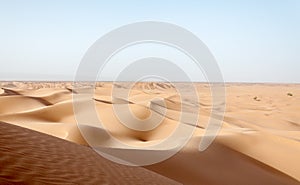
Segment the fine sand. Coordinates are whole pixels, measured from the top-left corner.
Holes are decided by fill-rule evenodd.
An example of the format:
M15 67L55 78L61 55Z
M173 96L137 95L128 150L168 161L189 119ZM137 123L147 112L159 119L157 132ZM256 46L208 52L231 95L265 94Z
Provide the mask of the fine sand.
M145 147L159 143L172 134L179 124L184 124L186 129L192 126L188 119L180 122L180 111L183 106L187 112L195 112L196 103L199 107L199 119L193 135L186 146L171 158L159 163L143 167L130 167L114 163L99 155L91 149L79 130L74 115L72 93L78 94L78 89L73 88L72 83L64 82L2 82L0 92L0 145L0 183L16 183L91 184L164 184L227 185L241 184L245 185L276 184L280 185L289 184L300 184L300 85L294 84L226 84L226 109L222 127L217 137L207 150L200 152L198 148L210 118L212 99L209 85L200 83L195 84L200 102L194 102L192 97L181 100L176 90L172 85L165 83L137 83L130 91L128 98L112 96L112 83L97 83L95 89L92 100L97 111L99 120L103 123L107 135L94 123L87 123L84 127L84 133L89 135L89 142L97 142L100 146L115 148L121 150L127 150L127 148L119 148L112 142L110 136L130 146ZM134 131L124 126L114 114L117 110L122 116L128 107L133 114L140 120L146 120L151 115L163 120L160 125L149 131ZM75 111L77 116L87 115L88 107L83 103L80 109ZM121 90L128 88L125 83L120 83L114 87ZM172 150L173 145L163 149L165 151ZM158 107L164 107L165 117L162 112ZM87 88L83 85L79 91L83 91ZM180 83L184 90L186 84Z

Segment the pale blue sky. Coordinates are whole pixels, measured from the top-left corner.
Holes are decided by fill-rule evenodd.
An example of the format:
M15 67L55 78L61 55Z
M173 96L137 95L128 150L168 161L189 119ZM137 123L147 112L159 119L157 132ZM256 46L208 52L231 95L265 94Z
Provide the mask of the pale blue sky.
M216 58L225 80L229 82L277 82L300 83L300 1L296 0L236 1L161 1L157 0L147 1L138 0L134 1L88 1L62 0L44 1L0 0L0 80L72 80L82 57L91 44L107 32L129 23L148 20L169 22L185 28L197 35L208 47Z

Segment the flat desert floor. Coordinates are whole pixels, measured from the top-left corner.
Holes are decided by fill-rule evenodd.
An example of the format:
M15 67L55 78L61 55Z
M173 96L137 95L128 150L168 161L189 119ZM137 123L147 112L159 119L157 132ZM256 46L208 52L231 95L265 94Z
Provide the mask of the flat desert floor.
M115 163L97 154L90 146L79 130L73 108L73 94L77 93L71 82L0 82L0 184L159 184L226 185L253 185L270 184L275 185L300 184L300 84L253 84L231 83L225 84L226 93L224 97L225 112L224 117L221 121L222 126L212 144L205 151L199 152L199 145L211 118L212 98L209 84L201 83L194 84L199 101L193 101L194 97L181 99L173 85L166 83L143 82L135 84L131 89L127 99L122 99L112 96L112 90L113 84L109 82L98 82L95 87L92 100L99 119L105 125L106 131L110 133L109 137L113 137L127 144L142 147L161 142L171 134L178 124L185 124L187 128L193 126L180 121L181 108L185 106L194 113L197 108L199 118L194 131L189 141L180 151L170 158L161 162L141 167L133 167ZM140 120L145 120L152 114L163 118L161 124L150 131L137 131L124 126L114 114L114 105L121 114L127 107ZM97 132L96 125L91 127L87 123L84 132L89 135L89 140L93 140L106 147L115 147L109 138L101 137L101 132ZM166 110L164 115L154 106L155 102ZM84 106L75 113L84 116L87 109ZM126 84L119 83L116 88L126 90ZM183 90L186 84L181 83ZM172 150L171 146L164 150ZM118 150L126 150L125 147ZM81 90L86 89L83 85Z

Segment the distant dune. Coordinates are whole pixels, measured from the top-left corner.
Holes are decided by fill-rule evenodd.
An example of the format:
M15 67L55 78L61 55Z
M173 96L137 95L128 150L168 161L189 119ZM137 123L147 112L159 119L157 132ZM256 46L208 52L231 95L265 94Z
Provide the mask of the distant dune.
M300 85L294 84L226 84L226 110L221 131L211 146L205 152L199 152L198 147L210 117L211 105L211 96L209 84L199 83L195 85L197 90L200 102L193 102L193 97L182 100L172 84L164 83L145 82L136 84L131 90L128 99L111 97L112 89L112 84L108 82L96 84L93 100L99 117L105 126L106 131L110 133L109 137L114 137L129 145L140 146L146 146L160 142L172 133L178 124L184 124L188 129L191 125L188 120L180 122L180 111L183 106L189 112L195 112L195 107L199 106L199 120L193 136L189 142L179 153L163 162L143 167L132 167L116 164L100 156L90 148L78 128L74 114L72 100L72 92L76 93L70 82L2 82L0 92L0 145L0 184L13 183L94 184L173 184L218 185L247 184L251 185L270 184L274 185L291 184L300 184ZM136 131L124 126L114 114L113 104L122 115L127 106L138 119L145 120L151 115L163 121L155 129L148 131ZM106 147L115 147L109 139L98 140L102 138L98 134L94 141ZM95 125L90 124L85 127L85 133L95 134ZM127 88L125 81L115 87L122 90ZM184 90L186 84L180 83ZM84 114L84 109L77 114Z

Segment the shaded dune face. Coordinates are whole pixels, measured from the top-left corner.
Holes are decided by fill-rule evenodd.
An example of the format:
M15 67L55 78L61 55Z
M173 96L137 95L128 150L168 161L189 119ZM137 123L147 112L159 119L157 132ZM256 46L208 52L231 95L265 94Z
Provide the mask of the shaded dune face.
M277 185L281 185L285 184L290 185L299 185L300 182L284 173L267 165L262 162L252 158L223 144L219 141L223 138L219 138L205 151L200 153L197 148L200 138L193 138L190 143L190 147L194 148L181 151L171 158L160 163L148 166L146 168L182 183L186 184L195 185L201 184L206 185L230 185L234 184L253 185L268 184Z
M2 82L0 92L0 121L34 130L48 135L45 135L5 124L1 124L1 155L1 167L5 165L6 172L0 172L3 182L7 179L12 182L30 182L30 177L36 177L34 172L30 172L29 168L41 170L45 163L53 162L57 165L73 168L87 164L87 169L79 167L85 173L91 166L93 175L85 177L93 179L90 184L100 183L119 184L113 181L101 181L101 179L108 179L116 177L105 174L119 167L106 164L105 160L91 150L88 145L109 147L122 150L111 142L113 138L129 146L148 147L159 143L170 136L179 125L184 125L186 129L196 123L195 131L190 141L178 154L163 162L145 167L151 170L184 184L229 184L299 184L300 178L300 118L299 114L300 106L300 85L240 84L226 84L226 110L222 127L215 142L204 152L198 152L199 143L205 132L209 119L221 119L210 115L212 99L209 84L195 84L199 98L199 102L195 102L192 97L181 98L173 85L166 83L136 83L129 92L129 97L112 96L112 83L97 83L95 89L93 100L99 120L105 126L100 128L98 123L88 123L82 127L90 142L87 142L78 128L72 102L72 93L77 93L70 83ZM37 178L39 182L45 183L56 179L58 184L66 183L64 175L65 171L55 170L55 165L49 165L49 170ZM180 120L181 108L190 113L198 113L199 119L197 123L192 122L188 119ZM132 123L141 127L153 124L154 128L146 131L134 130L126 122ZM79 179L80 172L75 170L65 176L74 178L74 182ZM113 88L127 89L127 83L119 83ZM47 162L46 152L48 146L53 155ZM134 182L134 177L121 176L120 178L128 178L127 184ZM100 160L97 168L92 168L92 160ZM8 145L3 144L14 138L22 138ZM78 115L83 114L90 109L83 106ZM126 173L127 167L120 167L118 173ZM125 118L124 124L115 111ZM83 155L91 155L91 159L83 159ZM65 162L55 162L62 156ZM172 150L173 144L163 149ZM82 84L83 90L90 84ZM47 173L52 174L51 178L45 177ZM62 140L70 141L81 145L76 145ZM160 120L158 125L152 120ZM47 142L50 137L53 144ZM95 178L99 172L100 179ZM149 175L148 179L157 177ZM181 83L182 88L187 84ZM152 115L157 119L151 120ZM76 158L75 153L81 154ZM130 110L128 115L125 109ZM68 150L74 153L69 155ZM175 138L173 145L177 143Z

